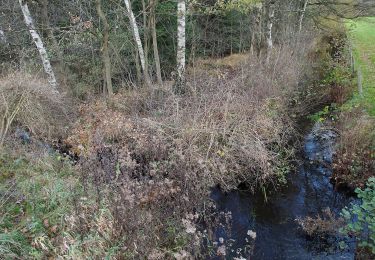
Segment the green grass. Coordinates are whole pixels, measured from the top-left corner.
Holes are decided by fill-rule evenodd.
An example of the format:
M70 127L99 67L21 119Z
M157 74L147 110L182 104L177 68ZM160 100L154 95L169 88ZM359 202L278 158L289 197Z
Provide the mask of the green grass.
M69 162L62 160L56 155L50 155L31 161L22 156L17 157L13 157L6 154L0 154L0 259L37 258L42 258L46 247L52 251L53 247L50 242L52 238L57 237L59 232L64 229L64 217L73 211L72 194L79 190L78 179L75 175ZM52 229L55 225L56 231Z
M111 213L102 199L102 208L98 211L93 205L97 203L96 191L90 186L86 186L88 192L85 193L77 171L68 159L56 154L31 154L27 149L17 154L0 153L0 259L45 259L50 258L57 259L109 259L123 249L125 238L121 237L117 240L111 240L113 231L107 223L113 221ZM86 216L81 224L77 215Z
M360 97L357 93L351 103L357 104L364 105L370 115L375 116L375 17L368 17L348 22L347 25L350 31L349 36L352 42L353 46L353 53L355 61L355 65L356 69L361 71L363 76L363 97Z

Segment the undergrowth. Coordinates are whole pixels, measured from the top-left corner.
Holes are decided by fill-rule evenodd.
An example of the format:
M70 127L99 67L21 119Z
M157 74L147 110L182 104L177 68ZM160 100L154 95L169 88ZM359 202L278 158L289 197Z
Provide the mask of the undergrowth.
M67 108L62 95L55 91L52 91L47 82L30 73L22 72L13 72L0 77L0 150L8 134L17 126L23 127L31 133L47 139L61 135L66 129L62 123L67 121Z
M333 171L332 180L338 190L355 191L362 202L358 205L353 205L348 209L342 210L342 215L347 222L346 226L342 229L345 234L357 237L360 246L357 250L357 258L365 259L374 255L373 230L374 217L372 213L373 195L374 188L373 179L375 168L375 123L373 115L373 88L371 84L373 76L369 72L373 70L373 66L369 61L370 50L374 50L369 43L375 34L369 25L364 19L349 23L353 30L349 33L350 39L343 38L343 40L336 50L338 55L333 60L324 82L333 85L334 103L316 114L313 119L320 121L327 120L337 128L338 138L333 163ZM363 93L359 93L358 81L357 76L363 74ZM351 40L353 42L354 68L350 56Z
M64 142L80 158L75 166L63 156L52 153L42 153L36 156L32 151L41 151L36 140L9 155L4 154L2 160L1 195L6 199L1 222L1 232L9 241L4 242L1 249L6 257L17 257L90 259L94 258L129 259L139 258L156 259L170 259L183 256L187 258L203 258L225 253L223 247L213 248L202 254L202 245L221 245L213 240L213 235L201 229L203 225L208 229L215 221L214 206L209 196L212 187L217 186L226 191L237 189L240 184L245 184L251 191L276 189L286 183L286 175L292 170L296 143L296 119L305 114L312 104L306 104L297 97L291 102L290 96L304 90L297 83L309 70L308 54L314 46L309 38L292 46L285 45L275 50L269 64L265 64L254 57L248 55L231 57L215 64L199 62L187 76L188 92L183 96L176 96L168 85L147 89L125 90L107 101L97 98L80 105L78 120L74 123L68 137ZM326 97L327 91L319 87L319 94L314 97ZM7 142L8 149L14 144Z
M188 76L189 95L183 97L175 96L167 86L154 89L130 90L117 94L108 102L101 100L82 105L80 109L80 120L76 122L71 135L66 141L81 158L79 166L87 196L94 196L97 203L97 209L106 208L113 219L113 231L109 241L116 241L124 236L128 239L118 251L119 256L132 251L132 257L148 257L158 255L166 258L189 253L196 257L206 257L199 254L203 241L212 241L212 234L202 232L198 227L203 223L209 227L213 220L209 216L213 204L208 200L211 187L218 185L224 190L236 189L239 184L245 184L251 190L274 188L284 184L286 174L290 171L294 153L292 138L296 136L294 120L290 115L288 93L295 91L301 65L310 46L305 46L298 55L291 57L289 51L281 49L277 60L273 60L275 68L266 66L252 57L242 58L235 66L232 58L230 67L222 64L210 69L212 75L207 75L204 63ZM82 224L82 232L92 230L89 212ZM243 67L253 67L252 71L244 73Z

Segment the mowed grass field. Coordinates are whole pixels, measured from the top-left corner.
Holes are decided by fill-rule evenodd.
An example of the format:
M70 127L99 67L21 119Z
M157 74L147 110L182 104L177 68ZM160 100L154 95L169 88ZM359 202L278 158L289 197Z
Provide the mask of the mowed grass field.
M353 101L358 104L362 104L366 107L369 114L375 117L375 17L367 17L352 21L350 21L347 23L349 30L349 36L351 40L353 47L353 52L355 63L356 70L360 70L362 74L363 78L363 97L356 95Z

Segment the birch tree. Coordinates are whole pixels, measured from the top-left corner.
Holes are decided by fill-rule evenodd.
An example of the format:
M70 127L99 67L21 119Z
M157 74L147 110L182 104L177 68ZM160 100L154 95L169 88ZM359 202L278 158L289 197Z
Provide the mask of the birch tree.
M303 24L303 21L307 7L308 3L308 0L302 0L304 1L302 9L300 14L299 21L299 33L301 33Z
M7 39L6 38L3 30L1 28L0 31L0 42L1 42L5 44L7 43Z
M261 6L256 6L254 10L255 14L254 13L255 18L255 22L253 32L254 38L251 40L253 41L252 46L254 48L253 46L257 47L256 48L256 54L258 58L261 56L261 52L263 39L263 7Z
M35 28L34 22L30 13L26 0L19 0L19 2L24 18L26 25L33 40L39 52L43 65L46 74L48 75L48 79L49 83L54 90L55 91L57 91L57 83L55 75L49 59L48 54L41 38L39 34Z
M108 22L104 13L102 9L101 0L96 0L96 6L97 12L101 21L103 22L104 29L103 30L103 35L102 52L102 56L104 67L104 75L106 88L109 96L113 95L112 79L111 74L111 64L110 60L108 43L109 41L109 32L110 28Z
M130 1L128 0L124 0L124 1L132 30L134 39L137 46L139 58L141 63L142 70L144 75L144 79L147 85L150 86L151 84L149 76L147 72L146 66L148 66L149 65L145 63L145 57L143 48L141 40L139 33L139 31L134 14L131 8Z
M177 27L178 25L177 32L177 77L175 87L175 93L185 93L185 76L186 54L186 5L185 0L178 0L177 11Z
M274 1L268 1L267 4L267 15L268 13L267 22L266 40L267 48L267 55L266 62L269 63L269 61L273 46L273 40L272 33L273 23L275 11Z

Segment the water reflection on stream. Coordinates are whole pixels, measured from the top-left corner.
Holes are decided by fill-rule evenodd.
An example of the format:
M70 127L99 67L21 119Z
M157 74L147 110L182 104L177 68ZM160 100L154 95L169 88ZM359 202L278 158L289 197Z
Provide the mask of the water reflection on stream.
M332 162L333 146L335 139L335 135L332 131L320 129L317 124L305 138L303 153L303 163L295 174L291 174L288 187L269 197L267 204L262 196L237 191L225 194L218 189L213 191L212 196L217 205L217 210L226 212L230 211L232 215L231 230L230 235L226 234L224 229L218 228L215 232L217 238L222 237L227 241L233 238L232 253L227 253L226 259L232 259L237 256L236 249L245 247L249 239L248 230L256 231L256 237L254 251L251 256L247 253L242 253L243 257L254 259L354 259L353 246L345 251L338 250L337 244L328 246L323 244L317 247L316 241L310 241L301 233L295 220L296 218L316 215L328 206L334 213L339 213L343 207L349 204L354 199L334 191L333 187L329 180L331 173L330 167Z

